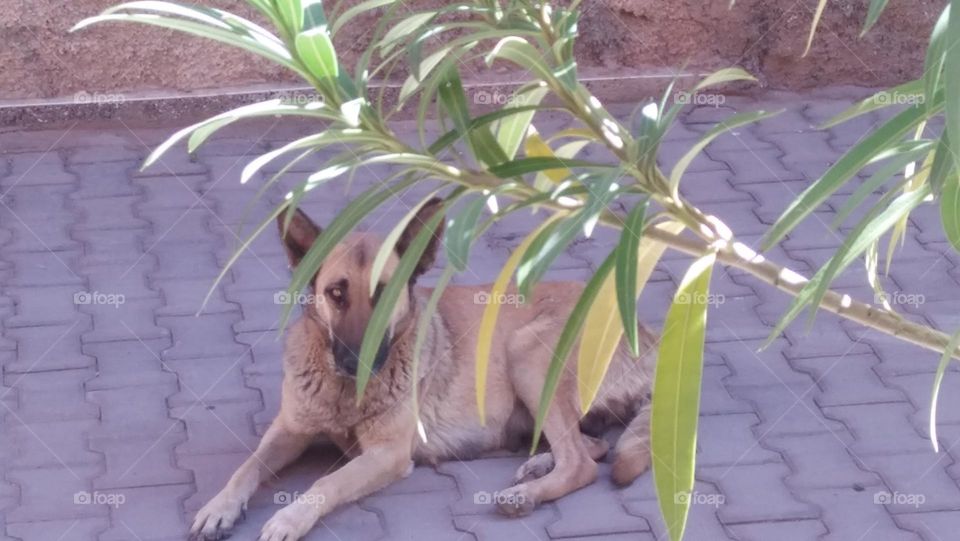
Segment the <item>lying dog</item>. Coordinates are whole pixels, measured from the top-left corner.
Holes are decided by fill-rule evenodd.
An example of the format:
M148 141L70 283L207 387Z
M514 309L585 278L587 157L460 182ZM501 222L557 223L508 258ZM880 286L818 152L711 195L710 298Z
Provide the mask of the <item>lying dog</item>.
M253 455L235 472L224 489L197 513L191 532L200 539L216 539L225 535L239 517L260 483L297 458L318 435L326 435L351 459L346 465L316 481L306 493L273 515L262 530L262 541L293 541L305 535L319 519L341 505L355 501L409 474L414 464L467 459L504 448L515 448L531 433L551 355L565 321L582 290L582 283L541 283L525 303L501 311L489 360L486 423L481 425L476 403L474 358L478 325L485 306L476 300L490 290L487 286L449 287L443 293L424 342L417 376L412 373L413 353L418 318L431 290L413 287L415 280L433 265L440 242L442 225L431 239L407 288L393 311L388 332L374 362L373 371L361 404L356 404L355 384L360 346L377 297L369 293L370 271L381 241L368 234L352 234L333 249L312 281L316 302L304 308L304 314L290 329L285 352L281 408ZM590 411L584 416L580 410L574 362L564 372L543 427L551 451L533 456L517 470L513 486L498 493L497 503L502 513L514 516L529 514L540 502L555 500L592 482L597 478L597 463L609 451L607 441L582 433L591 425L626 424L626 429L615 447L613 478L617 484L629 484L649 467L649 399L654 363L653 352L635 360L621 343ZM295 268L321 231L299 210L289 225L284 243L291 265ZM382 272L380 287L389 280L401 256L423 226L441 207L438 199L425 204L400 237ZM420 439L412 407L411 387L414 376L419 378L419 415L428 440ZM657 338L640 326L641 351L651 351Z

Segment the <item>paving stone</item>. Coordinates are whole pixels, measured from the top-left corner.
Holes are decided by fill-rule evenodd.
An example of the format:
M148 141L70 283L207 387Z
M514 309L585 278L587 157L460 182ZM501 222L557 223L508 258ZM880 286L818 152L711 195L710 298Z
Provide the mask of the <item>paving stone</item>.
M781 462L780 456L762 445L753 435L753 427L759 424L759 420L755 414L748 413L744 414L720 415L701 415L699 424L697 444L699 449L697 463L699 467L722 466L734 467L743 464L757 464Z
M241 402L259 399L259 394L253 389L245 387L244 382L243 367L251 362L248 356L207 359L170 360L164 363L165 368L176 373L180 386L180 392L168 398L168 404L172 407L195 404L204 407L208 405L224 402Z
M9 466L16 469L39 468L70 468L76 466L96 466L102 462L102 457L88 449L85 434L96 425L96 421L92 419L44 423L34 423L27 425L15 422L5 428L17 456L9 461Z
M230 477L251 454L245 451L244 452L203 455L181 455L176 457L176 465L191 473L196 489L184 502L184 509L191 520L193 515L225 486Z
M947 511L945 512L931 512L898 514L895 519L899 526L904 529L918 534L920 539L946 540L955 535L957 522L960 518L960 511Z
M386 496L372 496L364 499L363 506L378 511L384 519L386 533L386 537L401 539L407 538L440 539L456 539L463 534L457 531L452 520L447 514L448 503L457 496L454 491L447 492L423 493L412 499L404 495Z
M798 385L764 386L739 386L729 385L728 389L734 398L749 401L761 417L761 422L755 430L764 437L776 435L816 434L826 432L842 433L846 430L841 424L831 418L825 418L812 399L813 387Z
M286 290L289 285L290 273L286 257L282 255L266 256L255 255L251 253L241 256L234 267L230 271L233 278L233 282L225 287L229 299L232 291L263 291L272 293Z
M14 299L16 314L3 320L6 328L60 325L67 325L84 318L76 309L75 295L83 290L79 285L68 285L66 286L31 287L13 287L5 289L5 293Z
M264 405L262 409L253 414L254 429L258 436L262 436L278 414L281 401L282 374L278 372L254 374L245 371L245 381L247 386L258 391ZM248 368L257 366L252 364Z
M9 524L6 529L10 535L23 540L43 539L48 540L96 541L100 532L104 531L109 525L108 517L99 517L97 518L85 518L58 520L46 520L34 522L21 522ZM0 533L0 540L13 539L4 537Z
M823 408L824 414L833 419L837 419L849 428L855 439L850 447L853 453L862 458L873 455L886 455L896 453L908 453L929 450L931 444L919 434L909 421L909 417L913 412L913 408L907 403L887 403L880 404L842 406Z
M176 375L166 370L160 360L160 352L170 344L168 339L141 341L132 338L129 340L83 344L83 353L95 357L98 371L97 376L84 384L88 391L176 383Z
M874 503L874 491L870 489L859 491L848 488L805 490L798 492L800 496L816 505L822 511L821 520L826 524L829 534L821 538L833 541L842 541L854 539L881 539L918 541L916 534L899 529L882 505Z
M102 454L106 466L105 474L93 480L93 487L98 490L118 489L192 483L193 477L189 471L177 467L171 459L174 447L185 441L185 434L181 431L168 431L155 436L132 438L125 434L107 434L90 437L90 448Z
M75 322L69 325L12 328L6 331L6 335L17 342L17 351L9 353L13 360L4 361L4 372L9 374L16 373L71 369L92 367L95 360L82 354L80 350L80 338L89 326L83 319L77 318Z
M138 161L143 159L145 149L136 142L112 136L105 136L99 135L85 140L82 145L68 155L68 163L72 166L79 164L94 164L130 161Z
M233 356L237 358L246 353L247 349L234 341L231 327L237 320L236 314L231 313L225 314L208 314L196 316L161 317L157 318L158 325L170 329L173 340L173 346L163 352L164 360L186 359Z
M145 228L149 226L148 222L134 213L133 205L140 199L135 196L118 196L86 199L75 201L75 207L82 213L83 217L76 227L79 231L100 230L113 230L120 229L124 230Z
M172 176L141 178L134 180L133 184L141 189L144 195L143 200L138 206L139 210L175 209L184 210L192 208L204 208L200 198L200 187L207 179L206 175L182 175L180 176Z
M555 502L560 518L547 526L547 533L554 538L648 531L649 527L646 521L630 514L622 507L610 480L610 466L601 463L598 481L570 494Z
M18 286L31 286L81 284L82 280L74 269L77 253L70 251L60 252L42 251L44 252L8 254L3 258L13 263L14 273L13 279L7 281L7 285Z
M101 466L84 466L77 465L69 467L16 469L6 471L6 478L20 488L20 505L6 513L7 526L14 523L99 517L106 517L109 511L107 505L98 503L91 499L84 499L83 495L90 495L89 480L100 473Z
M792 471L785 481L790 488L845 488L877 486L882 481L875 473L871 472L858 456L849 448L853 438L845 434L822 433L788 436L769 436L762 438L763 445L778 451L784 456Z
M734 399L724 385L725 381L729 381L730 371L726 365L704 366L700 408L701 415L718 415L736 413L753 413L753 408L748 402Z
M911 417L914 426L924 435L928 435L928 431L931 395L934 378L934 374L913 374L886 378L886 381L893 387L906 393L916 410ZM960 423L960 411L957 411L957 405L960 399L954 392L941 392L938 396L937 419L940 424L955 424ZM956 372L946 372L940 388L944 391L955 388L960 381L960 375Z
M140 187L132 184L128 180L132 172L138 165L138 161L120 161L116 162L98 162L86 164L72 164L69 169L79 177L79 188L71 194L71 199L82 199L140 195L143 191Z
M210 246L215 242L215 238L208 227L208 223L211 217L209 210L201 207L196 207L188 210L178 209L137 209L137 215L148 221L151 226L150 231L144 238L144 243L148 251L153 253L161 247L170 248L178 248L182 250L197 250L197 245Z
M192 316L200 312L204 314L212 314L230 312L234 312L239 309L237 305L226 301L224 295L222 287L218 287L205 305L204 300L213 284L212 280L204 278L198 279L173 279L155 280L152 285L162 293L165 304L154 312L159 316Z
M125 488L119 491L125 497L124 502L111 512L112 528L100 535L101 541L127 541L131 538L144 541L182 538L187 534L188 526L181 514L180 501L192 491L192 487L188 485L168 485L134 488Z
M519 541L542 541L550 538L547 532L547 525L555 519L557 514L549 512L550 504L543 509L539 509L529 516L520 518L511 518L493 515L469 515L454 517L454 524L457 530L471 534L479 541L494 541L504 539L515 539ZM651 537L644 537L634 531L627 536L631 539L639 540L654 539ZM599 536L589 536L589 540L606 541L614 538L610 536L603 535ZM567 541L571 538L563 538Z
M166 397L176 392L176 386L169 384L157 384L159 385L89 391L86 395L91 402L100 406L101 414L101 427L97 434L123 435L128 438L141 437L156 437L169 432L182 431L182 425L167 415Z
M946 469L952 465L949 455L937 454L928 450L919 453L864 457L869 468L876 470L883 478L887 487L880 492L889 497L885 500L878 496L889 512L896 514L923 511L935 511L956 510L960 504L960 491L955 480L948 475Z
M239 333L252 332L276 331L279 327L280 318L288 300L292 302L310 302L313 297L304 295L296 297L291 297L287 295L285 290L250 290L246 291L231 291L228 296L231 302L238 303L244 316L234 326L234 330Z
M193 405L170 408L170 415L185 424L189 440L175 449L178 456L204 454L237 453L241 452L252 453L260 440L253 431L250 414L260 408L262 404L258 402L226 403L210 404L205 406Z
M802 520L798 521L748 523L728 526L735 538L744 541L766 541L770 539L776 539L780 541L801 541L813 539L821 539L828 533L824 524L818 520Z
M798 180L804 178L801 172L791 170L783 165L781 161L782 153L779 149L748 149L744 150L710 150L706 153L713 159L725 163L733 172L731 180L735 188L743 184L771 182L775 183L787 180Z
M735 468L701 468L701 474L704 480L717 484L725 498L722 505L718 506L717 513L723 523L728 524L772 520L817 518L819 514L815 507L795 498L782 483L783 478L791 473L787 465L772 463L774 464L739 465Z
M19 423L34 423L89 419L97 418L99 414L97 406L86 401L83 391L83 383L95 375L91 369L74 369L32 373L4 374L4 384L15 389L18 395L18 407L15 414L8 412Z
M99 297L103 299L104 303L97 303L98 296L93 297L95 303L79 305L82 312L92 315L93 321L93 330L82 335L83 343L136 339L143 340L163 339L170 336L169 330L156 324L153 311L162 304L160 299L126 299L118 296L114 297L108 295Z
M111 295L118 298L122 295L123 301L141 299L157 299L160 295L148 281L148 277L152 272L155 265L154 256L146 255L141 259L135 262L114 264L92 267L79 266L79 271L87 275L89 287L85 288L85 292Z
M474 495L489 494L509 487L516 469L523 463L522 457L510 457L506 458L491 458L467 461L451 461L442 463L436 468L439 473L453 477L460 491L460 500L450 501L450 508L453 515L466 515L483 514L487 512L486 504L475 503Z
M102 265L123 265L124 272L136 263L153 260L144 257L143 239L145 232L138 229L130 230L108 230L72 231L71 236L83 244L84 252L78 263L85 267L96 267ZM120 276L123 272L116 274Z
M797 370L783 355L783 350L790 345L781 337L762 350L765 340L746 340L712 344L711 348L720 354L731 368L731 376L724 382L733 385L771 385L776 387L787 384L810 386L815 382L810 376ZM725 325L726 321L720 321L719 325Z
M149 248L151 254L157 258L158 263L156 269L150 276L154 279L179 279L186 278L191 279L204 278L212 280L218 276L221 270L211 250L212 246L199 245L164 245L156 244Z
M897 390L886 387L872 368L880 361L873 355L847 355L842 357L823 357L793 360L793 364L811 375L822 390L815 398L817 404L824 406L845 405L905 401L905 395Z

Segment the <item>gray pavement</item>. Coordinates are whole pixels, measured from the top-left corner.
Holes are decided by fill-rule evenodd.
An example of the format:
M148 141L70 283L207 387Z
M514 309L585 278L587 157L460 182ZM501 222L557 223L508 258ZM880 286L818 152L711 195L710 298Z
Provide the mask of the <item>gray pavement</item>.
M177 126L136 128L114 121L0 134L0 540L182 540L194 511L216 492L255 445L278 408L281 346L276 330L280 307L274 299L290 276L272 228L228 274L198 317L200 302L235 246L247 203L264 178L240 186L239 171L254 156L305 132L307 125L246 124L217 137L191 161L179 147L146 173L136 172L142 158ZM757 351L789 299L737 270L719 269L713 281L723 300L710 309L696 486L687 540L955 540L960 518L960 392L960 374L947 374L939 408L941 452L935 455L927 438L927 411L937 356L822 313L808 330L801 319L767 349ZM523 456L503 456L415 469L410 478L327 516L308 540L651 540L664 537L649 473L624 490L614 488L607 477L518 521L500 518L482 497L506 486ZM692 166L685 188L691 199L727 221L744 242L755 243L789 201L880 118L874 115L822 133L812 127L850 101L786 94L770 104L730 97L722 108L703 107L687 112L664 148L664 160L675 160L720 114L761 107L786 107L784 114L716 141ZM885 288L909 316L951 332L960 326L960 260L943 241L936 207L926 206L916 212ZM335 451L320 445L256 495L235 538L250 540L285 499L344 461ZM809 275L841 241L829 225L841 199L836 197L767 256ZM496 225L477 247L463 283L489 282L535 217L523 216ZM641 317L658 326L690 258L669 252L642 296ZM552 277L586 279L616 240L601 231L594 239L577 241L555 267ZM342 179L318 191L304 206L321 223L328 222L350 197L388 172L372 170L359 173L347 193ZM388 203L368 228L385 232L418 200L418 191ZM867 301L873 297L858 267L839 278L841 289ZM565 126L561 118L547 118L539 127L546 133ZM254 221L269 208L267 201L249 210ZM323 162L319 157L296 170L303 173ZM272 202L283 195L279 186L267 195ZM399 125L399 133L413 135L412 126Z

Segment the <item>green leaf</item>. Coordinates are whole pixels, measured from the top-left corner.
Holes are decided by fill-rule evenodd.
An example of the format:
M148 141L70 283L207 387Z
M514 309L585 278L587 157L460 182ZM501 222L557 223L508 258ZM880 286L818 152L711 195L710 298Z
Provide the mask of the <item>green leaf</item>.
M290 32L295 35L300 32L303 26L303 10L300 0L272 0L281 18L286 24Z
M536 107L550 90L546 86L535 88L526 93L514 95L514 103L518 103L529 109L524 112L507 117L499 124L496 135L497 141L503 149L507 159L514 158L526 134L532 120L538 108Z
M813 211L858 171L871 161L874 156L893 144L925 117L926 111L923 107L914 105L906 109L872 132L846 153L819 179L791 203L782 215L766 234L762 245L765 250L777 243L803 219Z
M441 103L451 118L458 132L467 135L471 150L478 162L490 166L499 164L507 161L507 157L489 129L486 125L471 129L471 120L463 87L455 65L451 64L446 69L438 88L438 95Z
M950 16L950 5L947 5L939 17L932 31L925 58L923 78L923 84L924 94L928 102L931 102L939 89L945 56L945 37Z
M630 350L635 356L639 354L639 346L637 312L637 273L639 244L642 236L648 202L646 198L634 207L628 216L622 230L617 251L615 271L617 302L624 330Z
M310 73L321 79L334 79L339 77L339 65L334 47L326 28L320 27L302 32L296 36L295 43L298 54Z
M409 287L409 281L435 231L443 218L442 208L426 222L405 251L388 283L382 290L367 326L361 346L356 378L357 404L361 402L365 389L370 377L375 356L383 341L397 301L402 293Z
M430 201L441 188L434 189L416 205L408 211L406 215L394 226L389 234L384 238L372 263L369 275L369 291L371 298L375 295L378 283L384 267L391 253L393 253L397 242L403 232L416 216L426 203Z
M678 541L683 538L690 502L689 496L693 489L704 341L706 333L707 303L711 274L716 258L716 254L709 254L695 261L684 276L667 314L658 355L658 362L654 381L651 420L651 442L654 482L661 512L671 540Z
M449 221L443 240L448 262L452 267L459 271L466 270L470 248L476 236L476 227L487 201L492 195L485 192L473 200L457 215Z
M487 64L491 65L495 59L501 58L509 61L528 71L532 72L543 81L550 81L556 79L553 73L545 62L543 56L528 42L521 37L511 36L502 39L486 57Z
M960 0L951 0L949 20L945 38L945 51L943 79L944 83L945 119L945 132L949 137L952 157L960 156L960 69L956 68L960 65Z
M929 417L929 429L930 439L935 452L939 452L936 422L938 397L941 385L944 378L945 372L950 362L953 358L960 342L960 331L956 331L950 339L940 359L934 380Z
M615 249L606 258L585 286L576 304L567 319L552 356L545 379L538 409L535 419L531 455L535 452L538 446L545 417L554 397L560 377L573 345L580 334L587 313L590 307L594 302L606 278L613 269L615 260Z
M331 26L331 34L335 36L346 24L356 17L366 12L394 3L396 0L366 0L347 9L340 15L336 17Z
M498 177L503 178L508 178L551 169L561 169L578 167L598 169L609 169L613 166L581 160L561 159L553 157L527 157L505 162L489 168L489 172Z
M747 80L756 82L756 78L745 70L739 67L731 67L718 70L710 74L701 80L694 88L694 92L716 85L729 82Z
M960 252L960 177L954 174L947 178L944 185L940 200L940 213L945 235L956 251Z
M671 172L670 177L671 188L677 193L680 180L687 167L706 146L721 134L744 125L779 114L782 110L769 112L760 110L735 114L723 120L711 129L678 160Z
M410 370L413 375L411 391L411 397L419 397L419 391L420 371L419 367L421 352L426 339L427 333L434 323L434 317L442 294L448 285L454 273L454 267L447 266L435 285L433 290L422 312L418 323L413 355L413 360ZM413 399L412 406L414 417L417 421L418 433L423 442L428 441L419 414L419 399Z
M589 196L583 207L569 218L558 222L555 227L544 230L533 242L522 258L517 270L518 292L524 296L528 296L532 288L546 272L552 263L585 228L589 222L597 217L618 194L620 188L616 183L618 176L615 172L596 179L588 186Z
M382 49L381 55L387 55L397 41L411 34L416 30L431 23L432 20L437 16L437 12L425 12L412 15L394 25L383 37L377 46Z
M950 144L948 134L943 132L937 144L930 171L929 180L932 191L936 196L940 195L948 175L956 171L956 159L951 156L952 148Z
M905 143L901 151L891 155L890 162L879 169L860 185L854 193L848 197L843 206L838 210L837 215L831 224L835 227L839 227L860 204L872 193L893 176L902 172L908 164L921 158L923 154L929 152L931 145L929 141L923 141L922 144ZM876 157L874 161L884 158Z
M875 110L880 109L907 102L917 102L924 101L930 105L937 103L934 94L930 94L924 99L924 80L916 79L895 87L877 92L851 106L822 124L817 128L826 129L838 125L851 119Z
M873 26L881 15L889 0L871 0L864 26L861 33L861 37L867 33Z

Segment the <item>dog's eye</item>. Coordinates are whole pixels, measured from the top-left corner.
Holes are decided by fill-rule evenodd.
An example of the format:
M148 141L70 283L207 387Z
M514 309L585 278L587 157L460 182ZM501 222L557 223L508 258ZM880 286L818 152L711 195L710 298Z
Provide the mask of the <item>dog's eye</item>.
M342 306L346 301L344 287L340 285L336 285L330 287L325 290L327 296L338 306Z

